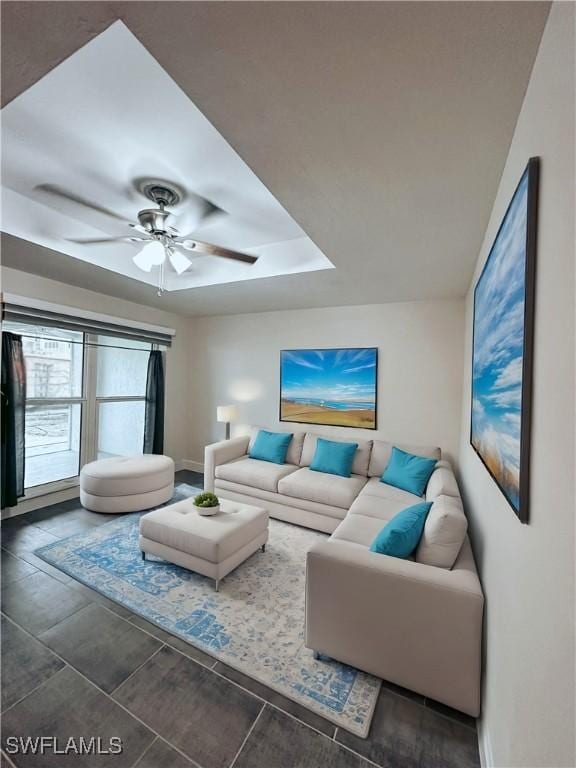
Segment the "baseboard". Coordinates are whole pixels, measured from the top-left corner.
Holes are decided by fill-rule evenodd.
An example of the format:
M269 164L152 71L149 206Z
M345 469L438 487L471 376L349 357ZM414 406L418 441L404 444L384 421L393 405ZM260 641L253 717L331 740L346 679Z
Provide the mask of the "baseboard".
M39 495L26 499L22 499L16 507L9 507L2 510L1 517L3 519L15 517L37 509L43 508L79 497L79 485L73 487Z
M480 761L482 768L493 768L494 764L492 753L492 747L490 737L488 731L482 720L477 721L478 737L478 741Z
M204 472L204 463L195 461L188 459L183 459L176 462L176 470L187 470L202 473Z

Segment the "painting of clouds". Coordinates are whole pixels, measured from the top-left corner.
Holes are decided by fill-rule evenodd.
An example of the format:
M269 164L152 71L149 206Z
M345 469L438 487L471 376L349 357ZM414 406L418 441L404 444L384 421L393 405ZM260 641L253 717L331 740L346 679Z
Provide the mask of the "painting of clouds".
M319 349L287 350L281 351L281 386L280 421L286 421L376 429L377 365L378 350L374 348L347 348L343 349Z
M523 473L527 471L521 454L521 442L526 425L528 403L523 401L527 396L525 357L527 336L531 339L532 306L527 313L526 303L531 301L533 274L533 236L535 222L530 221L536 178L529 165L517 188L495 240L486 264L475 289L474 304L471 440L473 446L517 514L521 517Z

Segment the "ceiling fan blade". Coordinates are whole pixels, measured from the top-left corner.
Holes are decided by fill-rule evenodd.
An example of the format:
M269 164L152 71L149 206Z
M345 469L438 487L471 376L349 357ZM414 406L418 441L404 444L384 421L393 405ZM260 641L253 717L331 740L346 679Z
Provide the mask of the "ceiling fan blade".
M127 224L126 218L112 211L73 193L67 191L56 185L50 184L39 184L36 189L51 196L60 198L88 208L92 210Z
M213 216L227 214L224 210L215 204L208 200L205 200L206 204L206 208L202 218L203 221Z
M168 253L169 260L172 266L177 273L179 275L183 274L191 265L192 261L183 254L177 251L170 249Z
M108 238L83 238L79 239L67 238L68 242L72 242L78 244L88 245L97 244L111 244L121 242L129 242L133 243L142 242L146 242L146 238L132 237L110 237Z
M129 226L134 229L144 234L149 234L148 230L140 224L136 223L129 223Z
M212 244L196 240L187 239L178 243L187 250L202 254L215 256L250 264L254 264L258 259L258 257L236 251L231 250Z

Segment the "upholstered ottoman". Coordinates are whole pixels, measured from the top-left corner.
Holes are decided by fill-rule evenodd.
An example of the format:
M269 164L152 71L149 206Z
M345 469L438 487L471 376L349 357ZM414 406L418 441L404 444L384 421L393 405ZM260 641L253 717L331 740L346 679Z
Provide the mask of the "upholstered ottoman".
M230 501L220 500L220 512L212 516L198 515L191 498L151 512L141 516L139 545L144 559L146 552L215 580L218 591L219 581L260 548L264 550L268 535L268 512L264 509Z
M146 454L129 457L115 457L96 461L86 464L82 469L80 475L80 501L85 508L92 511L104 513L121 513L145 510L162 504L172 498L174 485L174 462L169 456Z

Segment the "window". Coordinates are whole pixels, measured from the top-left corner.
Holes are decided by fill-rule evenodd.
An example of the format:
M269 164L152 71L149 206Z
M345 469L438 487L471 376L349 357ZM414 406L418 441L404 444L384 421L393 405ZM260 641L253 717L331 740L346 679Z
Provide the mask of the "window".
M87 334L77 331L6 321L3 328L21 335L27 375L27 389L25 431L25 489L73 480L78 476L81 465L96 458L142 453L143 447L146 380L148 360L151 343L110 336Z
M84 336L81 332L13 323L5 323L6 329L23 335L22 343L27 372L27 394L25 420L25 487L29 488L77 476L79 471L82 415L85 400L83 394Z
M99 336L97 351L97 387L96 392L97 414L97 458L104 458L116 455L126 455L143 453L145 401L148 354L152 347L150 343L124 339L120 341L111 337ZM123 348L117 347L120 342Z

